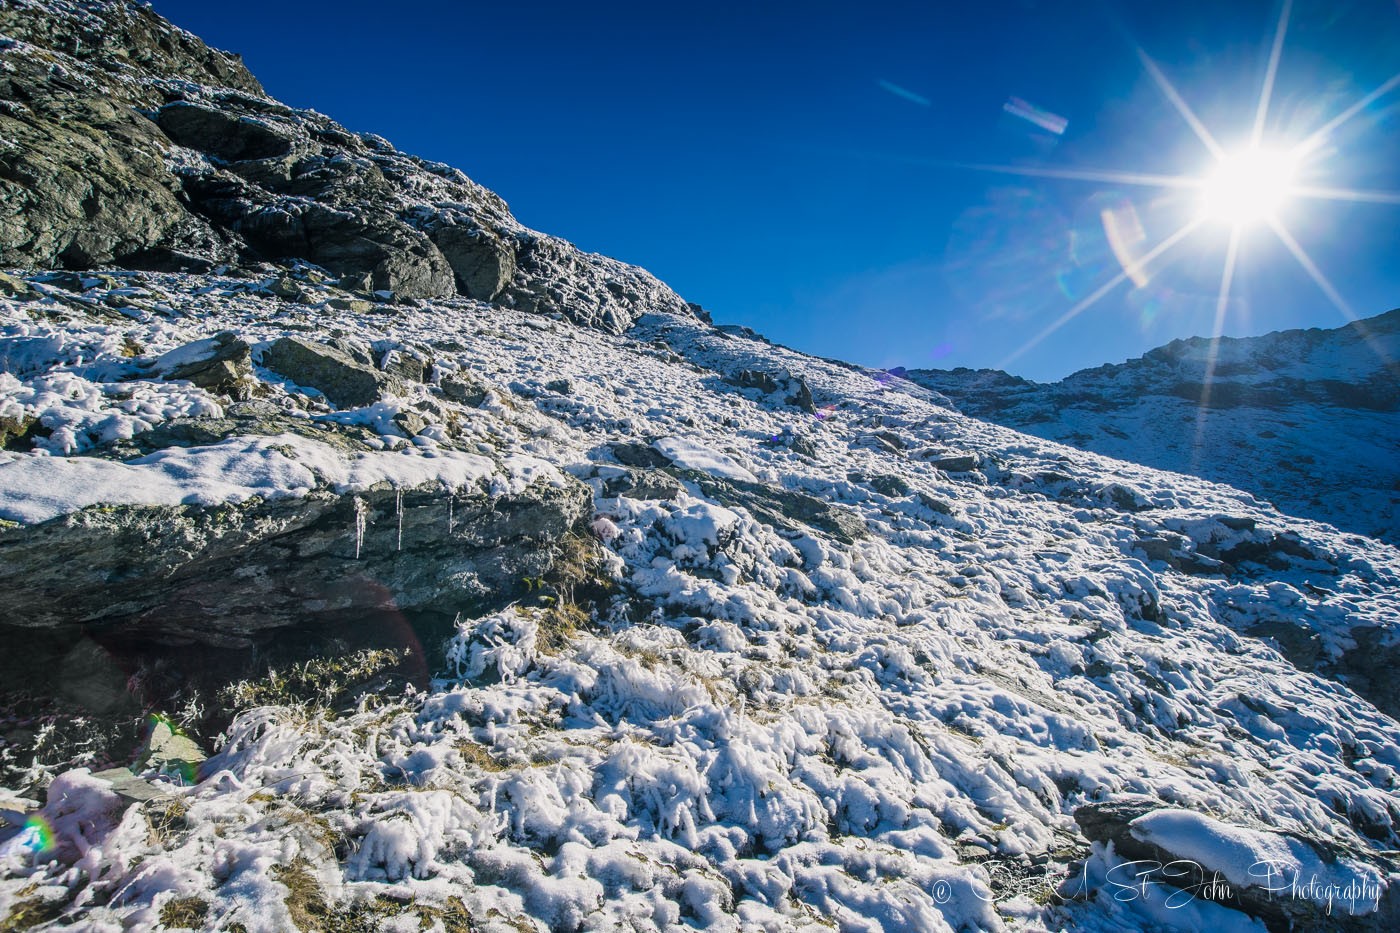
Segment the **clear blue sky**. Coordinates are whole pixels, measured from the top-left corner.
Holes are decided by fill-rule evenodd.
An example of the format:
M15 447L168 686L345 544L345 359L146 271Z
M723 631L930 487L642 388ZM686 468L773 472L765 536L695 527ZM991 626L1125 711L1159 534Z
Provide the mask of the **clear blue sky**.
M1036 380L1134 356L1176 337L1211 333L1229 234L1224 226L1206 225L1034 346L1026 344L1197 213L1197 194L1114 182L994 173L967 165L1198 175L1213 160L1143 67L1134 45L1148 53L1224 149L1247 141L1281 6L1252 0L1112 3L1068 0L968 0L962 3L780 4L337 2L155 0L157 11L218 47L240 52L273 96L386 137L402 150L455 165L503 196L522 223L647 268L724 322L742 323L800 350L874 366L1000 366ZM1400 6L1393 0L1295 0L1263 138L1295 144L1400 71ZM1400 305L1400 204L1293 199L1280 210L1287 229L1348 306L1363 317ZM1266 225L1246 231L1223 328L1229 336L1343 323L1345 318ZM1400 192L1400 89L1396 87L1337 128L1301 170L1313 186ZM1035 109L1008 112L1014 98ZM1112 250L1106 215L1121 244Z

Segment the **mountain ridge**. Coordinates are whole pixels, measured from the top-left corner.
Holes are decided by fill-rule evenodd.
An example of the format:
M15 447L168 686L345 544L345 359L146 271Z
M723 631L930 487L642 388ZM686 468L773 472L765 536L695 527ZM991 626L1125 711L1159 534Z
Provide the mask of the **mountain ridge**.
M993 370L909 370L907 378L947 396L961 411L1050 439L1175 472L1191 474L1251 491L1291 512L1394 543L1400 540L1400 366L1400 313L1400 308L1334 329L1315 328L1278 331L1252 338L1188 338L1175 340L1136 359L1080 371L1054 383L1036 383Z

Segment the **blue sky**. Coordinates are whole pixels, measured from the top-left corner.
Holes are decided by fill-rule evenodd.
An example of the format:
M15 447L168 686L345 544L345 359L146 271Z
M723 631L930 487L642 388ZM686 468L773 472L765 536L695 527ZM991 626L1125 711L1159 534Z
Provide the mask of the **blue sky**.
M1131 3L1010 0L959 3L855 4L407 3L156 0L157 11L220 47L241 53L272 95L388 138L402 150L455 165L503 196L523 223L652 270L688 299L800 350L874 366L1000 367L1037 380L1132 357L1173 338L1212 333L1230 233L1224 224L1204 224L1152 262L1141 258L1200 211L1196 192L1124 183L988 171L970 166L996 166L1039 173L1119 172L1198 176L1214 160L1142 65L1140 46L1226 151L1247 143L1282 6L1267 1ZM1291 147L1400 72L1400 6L1391 0L1297 0L1291 5L1263 140ZM1278 211L1285 229L1348 310L1365 317L1400 305L1400 203L1292 199ZM1245 229L1221 328L1229 336L1345 323L1341 311L1267 225ZM1312 187L1400 192L1400 88L1391 88L1330 133L1298 173ZM1133 277L1104 292L1126 264Z

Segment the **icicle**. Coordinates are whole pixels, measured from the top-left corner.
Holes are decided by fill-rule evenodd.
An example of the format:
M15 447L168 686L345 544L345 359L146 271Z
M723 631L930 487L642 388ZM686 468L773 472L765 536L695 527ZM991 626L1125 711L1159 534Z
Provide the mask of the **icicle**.
M403 523L403 504L402 489L396 490L396 506L398 526L397 550L402 551Z
M453 534L454 528L454 517L455 495L450 495L449 498L449 530L448 528L449 537Z
M355 515L355 558L357 561L360 557L367 521L368 507L362 499L354 497Z

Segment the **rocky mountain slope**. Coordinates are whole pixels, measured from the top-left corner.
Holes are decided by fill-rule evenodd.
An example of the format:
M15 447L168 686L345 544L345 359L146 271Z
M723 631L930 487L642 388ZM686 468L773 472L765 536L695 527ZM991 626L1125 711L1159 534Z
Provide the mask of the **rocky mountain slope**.
M577 250L562 240L527 230L514 220L503 201L455 169L399 153L382 137L350 133L319 113L287 107L267 97L239 60L172 28L147 7L42 0L8 0L0 10L6 69L0 76L0 155L0 267L92 269L110 264L139 269L200 271L294 258L315 263L359 291L385 291L402 298L465 296L531 311L564 313L572 319L621 331L644 309L686 313L686 304L645 271Z
M962 412L1084 449L1246 489L1292 513L1330 523L1348 531L1400 544L1400 309L1336 329L1290 330L1253 338L1222 338L1212 370L1210 339L1176 340L1135 360L1078 372L1054 384L1038 384L997 371L911 370L906 377L949 397Z
M0 661L0 929L403 930L1390 930L1400 922L1400 700L1390 673L1400 656L1400 551L1278 510L1244 491L1099 456L970 418L915 383L804 355L708 321L646 274L516 227L495 198L464 179L266 99L238 64L134 5L12 2L0 10L0 74L8 83L4 154L6 273L0 280L0 573L5 598ZM101 189L85 159L109 160L170 194L148 221L103 207L111 190L87 191L68 214L43 160ZM479 292L437 240L456 228L515 268ZM218 132L180 143L188 107ZM315 230L329 216L353 250L331 249ZM324 170L343 181L297 190L286 180ZM301 233L267 241L263 223Z

